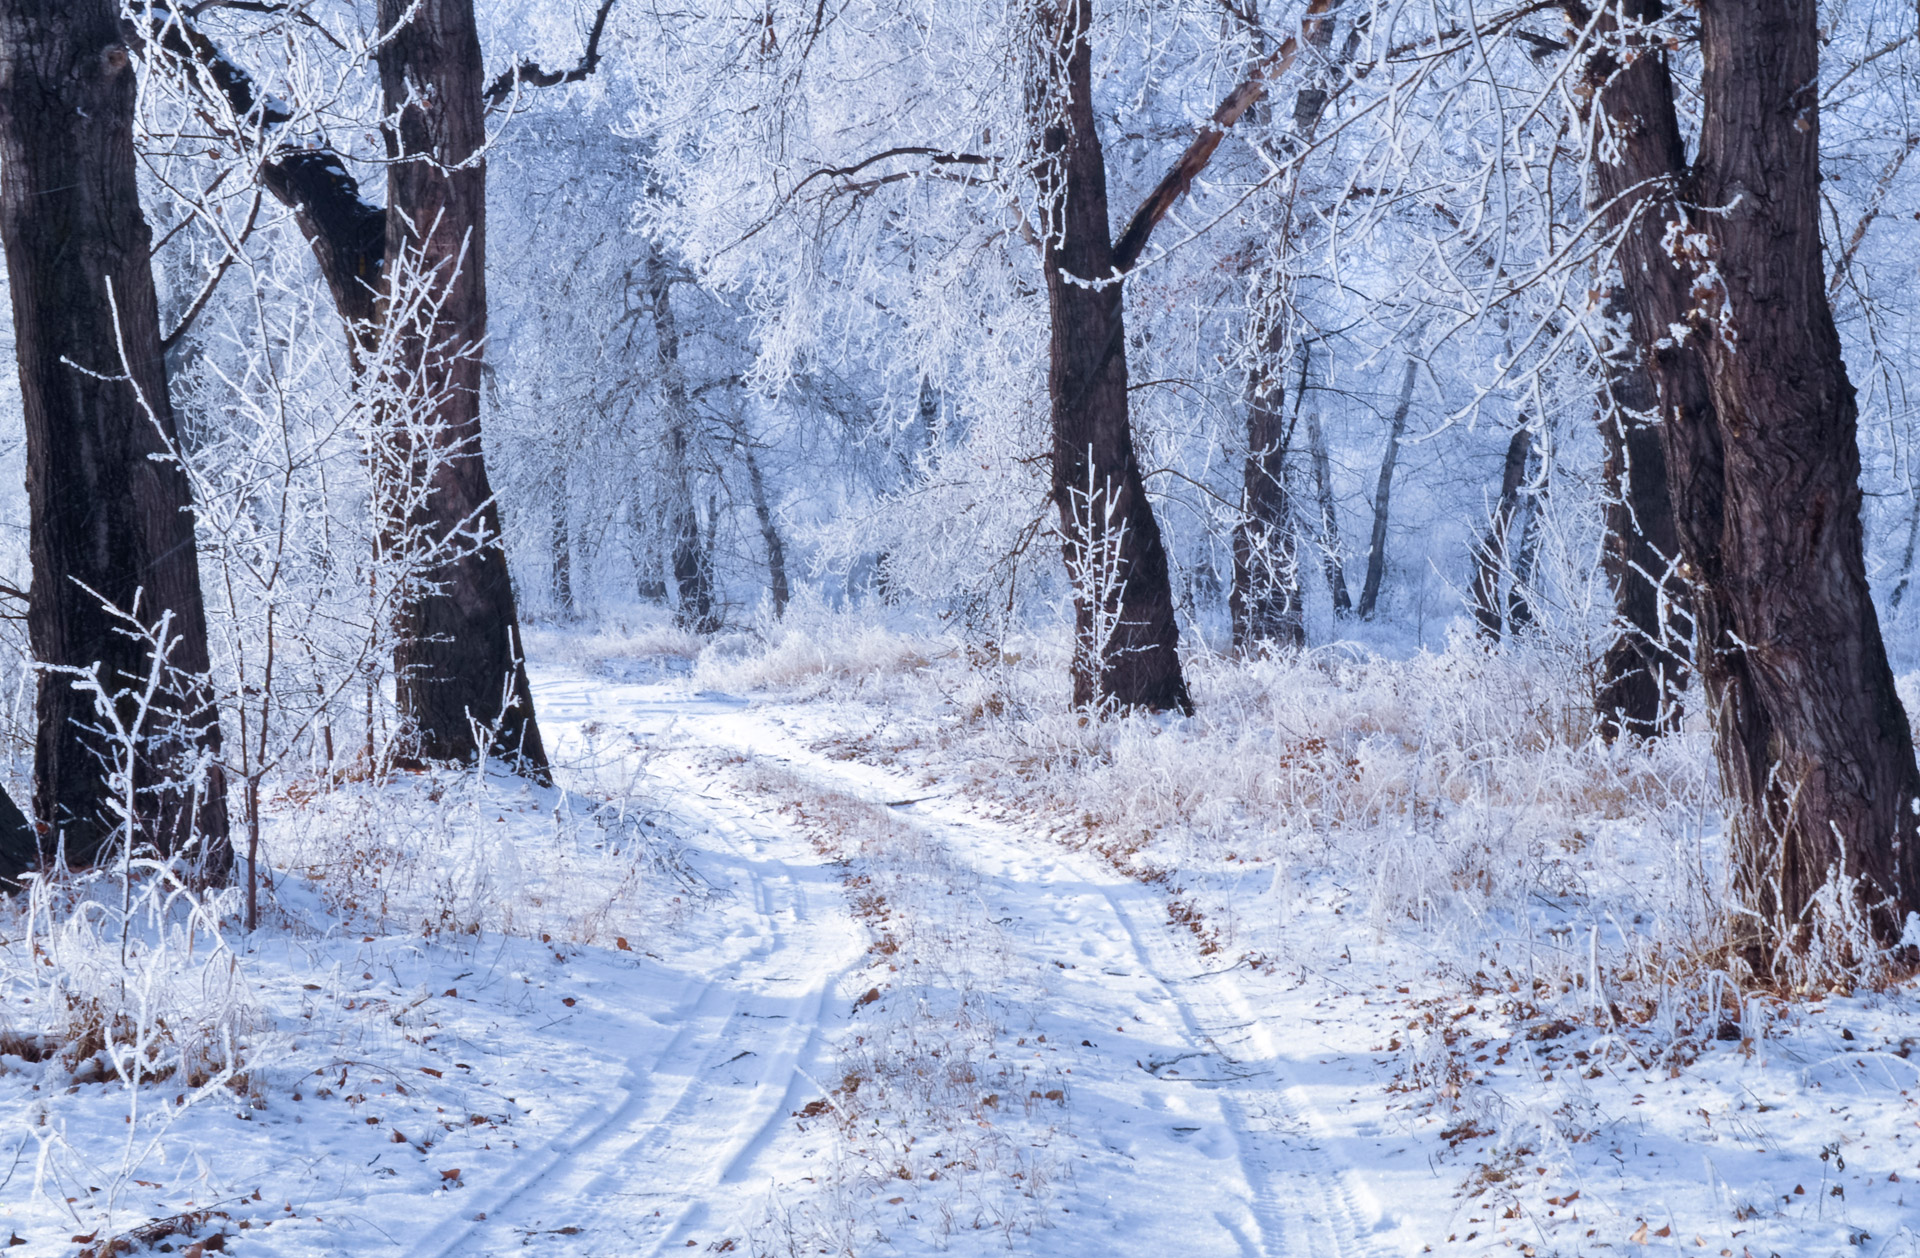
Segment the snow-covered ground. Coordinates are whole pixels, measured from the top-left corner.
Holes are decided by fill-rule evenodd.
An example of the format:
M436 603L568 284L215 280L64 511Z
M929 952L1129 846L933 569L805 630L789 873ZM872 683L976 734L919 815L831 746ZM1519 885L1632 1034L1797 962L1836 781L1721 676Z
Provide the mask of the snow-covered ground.
M1207 683L1238 725L1137 721L1116 735L1081 730L1020 689L1052 684L1041 666L902 638L838 644L794 634L771 644L722 643L698 664L635 644L549 636L534 673L563 791L453 771L279 799L266 843L276 882L260 932L136 933L125 963L116 936L60 905L6 922L0 1068L0 1245L25 1255L97 1254L144 1228L130 1252L455 1255L813 1254L1296 1255L1699 1253L1725 1255L1920 1254L1920 1100L1920 1008L1911 986L1793 1003L1724 991L1710 965L1675 961L1687 913L1714 852L1683 739L1652 812L1643 768L1537 750L1482 760L1456 776L1430 705L1396 726L1364 691L1394 667L1406 693L1483 692L1489 677L1444 680L1452 663L1372 664ZM142 1025L124 975L159 974L149 1008L179 1009L212 980L205 1063L131 1090L113 1078L113 1051L27 1060L88 990ZM1292 716L1244 698L1259 688L1303 694Z

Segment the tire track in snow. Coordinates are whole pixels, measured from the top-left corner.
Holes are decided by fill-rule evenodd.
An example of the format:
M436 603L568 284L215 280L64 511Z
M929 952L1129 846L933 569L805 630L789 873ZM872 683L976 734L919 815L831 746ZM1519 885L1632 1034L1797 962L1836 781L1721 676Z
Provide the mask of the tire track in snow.
M1211 1209L1207 1217L1236 1249L1265 1258L1375 1258L1394 1251L1383 1234L1393 1225L1354 1171L1331 1156L1320 1137L1327 1127L1289 1071L1278 1031L1246 1004L1229 975L1200 971L1164 922L1164 907L1155 890L1111 872L1085 854L1066 854L1053 840L979 817L959 806L928 797L898 804L921 788L879 768L825 757L735 711L707 715L679 726L682 734L710 739L716 750L777 761L785 772L867 806L880 806L939 841L957 861L973 867L1000 902L993 909L1039 926L1031 945L1066 968L1073 954L1094 959L1103 978L1145 978L1145 984L1110 984L1100 1026L1132 996L1172 1007L1180 1051L1141 1061L1143 1099L1152 1109L1154 1092L1187 1091L1191 1126L1171 1128L1177 1139L1202 1132L1209 1109L1231 1137L1245 1214ZM1195 1079L1170 1068L1185 1058L1219 1065L1231 1073ZM1189 1203L1218 1203L1219 1176L1213 1174ZM1182 1204L1179 1191L1166 1191L1154 1204L1162 1212ZM1136 1165L1144 1151L1138 1145L1109 1148ZM1182 1178L1177 1160L1163 1168L1161 1188ZM1139 975L1112 965L1129 959Z
M724 844L746 878L756 943L745 955L716 973L688 982L688 995L667 1015L678 1027L664 1050L627 1058L618 1104L590 1130L551 1143L531 1169L505 1188L476 1193L463 1204L463 1216L413 1248L418 1258L465 1258L518 1252L537 1237L542 1253L626 1257L686 1247L689 1231L736 1226L762 1195L750 1173L752 1162L777 1131L804 1080L801 1065L818 1050L828 995L863 951L860 930L830 894L817 906L807 884L830 881L803 847L751 834L724 809L708 806L696 783L675 774L674 810L704 825Z

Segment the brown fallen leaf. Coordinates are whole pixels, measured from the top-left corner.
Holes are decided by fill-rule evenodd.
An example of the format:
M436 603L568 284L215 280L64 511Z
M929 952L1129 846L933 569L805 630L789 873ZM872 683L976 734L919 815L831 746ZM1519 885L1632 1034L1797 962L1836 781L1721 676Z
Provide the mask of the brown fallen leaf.
M632 949L627 939L623 937L616 937L615 944L616 948L621 951L631 951Z
M1629 1243L1646 1246L1649 1228L1643 1221L1638 1229L1628 1237Z
M441 1171L443 1181L458 1181L461 1177L462 1172L460 1168L454 1168Z

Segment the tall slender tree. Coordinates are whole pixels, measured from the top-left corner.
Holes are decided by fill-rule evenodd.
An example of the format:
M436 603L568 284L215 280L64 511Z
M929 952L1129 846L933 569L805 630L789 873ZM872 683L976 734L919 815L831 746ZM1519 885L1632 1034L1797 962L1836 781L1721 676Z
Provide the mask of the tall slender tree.
M1091 0L1053 0L1040 6L1044 59L1049 75L1040 97L1046 110L1041 137L1045 202L1044 263L1051 320L1049 391L1053 431L1052 498L1059 514L1068 567L1076 576L1076 653L1071 687L1077 707L1108 701L1121 707L1191 711L1191 702L1178 657L1178 632L1166 550L1146 492L1129 422L1124 304L1119 274L1133 259L1117 257L1110 232L1106 166L1093 106Z
M437 458L416 460L433 468L433 493L414 525L441 537L456 530L476 531L480 540L434 575L435 588L411 600L404 610L395 648L396 698L422 756L465 760L477 753L475 727L494 727L498 748L543 772L547 763L522 654L517 610L481 444L480 352L486 337L486 186L483 66L472 0L380 0L382 40L378 55L389 159L385 273L390 286L403 268L418 268L435 290L431 318L408 330L404 360L418 373L417 392L435 400Z
M181 853L198 839L204 874L223 876L229 861L218 717L205 682L209 653L187 477L169 456L176 436L162 353L149 233L138 199L133 141L134 75L114 0L0 1L0 232L6 251L26 429L32 586L27 626L35 658L53 670L93 670L117 709L112 723L133 736L131 774L138 840ZM25 845L10 827L0 854L0 876L12 877L50 858L61 844L70 863L92 862L120 829L108 774L116 755L93 701L68 672L48 671L41 676L36 707L35 808L41 832ZM164 675L165 684L151 701L140 696L150 677Z
M656 245L647 245L644 268L644 284L655 336L655 355L667 428L663 474L672 544L671 564L679 600L675 621L682 627L699 634L713 634L721 624L715 607L711 538L703 539L689 463L696 417L681 361L681 333L671 297L676 277Z
M1397 401L1389 420L1387 438L1375 491L1367 565L1357 612L1362 619L1369 619L1374 615L1385 573L1385 558L1393 478L1400 445L1410 410L1418 365L1411 357L1406 363Z
M1245 390L1247 452L1243 464L1241 518L1233 530L1233 583L1229 599L1234 647L1242 651L1257 651L1264 643L1297 649L1306 643L1298 548L1288 477L1288 460L1295 424L1286 414L1278 359L1282 357L1285 327L1278 310L1262 310L1265 327L1259 335Z

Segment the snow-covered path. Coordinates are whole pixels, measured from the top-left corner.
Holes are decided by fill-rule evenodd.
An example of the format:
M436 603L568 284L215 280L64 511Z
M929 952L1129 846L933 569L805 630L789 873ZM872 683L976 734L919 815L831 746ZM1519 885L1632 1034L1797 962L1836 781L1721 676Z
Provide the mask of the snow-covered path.
M784 1119L820 1091L835 1034L846 1031L865 940L824 860L772 807L797 797L881 807L970 874L995 946L1037 975L1043 998L1015 1015L1031 1028L1019 1051L1056 1055L1070 1079L1071 1186L1061 1190L1038 1234L1015 1247L1053 1254L1361 1255L1406 1252L1364 1178L1332 1154L1325 1126L1285 1052L1286 1035L1241 1001L1232 972L1211 972L1170 933L1162 892L1125 879L1045 836L982 815L885 770L814 750L750 704L671 685L549 674L538 699L562 746L583 727L617 730L657 749L649 768L680 812L700 818L739 855L738 884L751 901L758 940L739 962L676 995L677 1032L663 1052L634 1060L596 1128L544 1154L516 1183L468 1200L487 1216L438 1235L414 1252L430 1256L515 1252L536 1237L544 1253L653 1254L742 1237L775 1184L793 1193L822 1138ZM911 1187L887 1188L903 1213L914 1208ZM904 974L892 995L915 998Z
M695 799L675 799L676 810L706 812L718 850L738 857L731 870L749 946L744 954L715 972L687 979L657 1019L673 1030L664 1046L629 1057L625 1074L595 1108L605 1116L532 1159L525 1172L470 1198L471 1215L431 1236L413 1251L424 1257L515 1252L535 1238L550 1242L554 1252L636 1255L661 1253L713 1218L739 1214L763 1193L750 1171L757 1151L773 1137L806 1085L803 1064L819 1052L823 1008L836 980L863 950L857 927L837 905L838 893L804 845L755 834L735 822L736 808L699 809ZM599 1034L618 1051L620 991L600 997L615 1025ZM644 1027L630 1029L634 1041L647 1043Z

